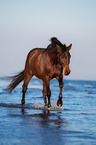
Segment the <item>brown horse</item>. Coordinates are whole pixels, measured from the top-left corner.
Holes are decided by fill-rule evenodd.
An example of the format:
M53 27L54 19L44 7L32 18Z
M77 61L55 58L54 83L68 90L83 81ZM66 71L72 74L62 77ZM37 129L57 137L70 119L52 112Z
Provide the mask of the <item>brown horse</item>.
M69 75L70 71L69 67L70 59L71 55L70 55L69 51L73 45L71 44L67 47L60 42L57 38L53 37L52 39L51 37L51 43L46 49L42 48L36 48L31 50L28 55L26 61L25 65L25 69L20 73L19 74L12 77L13 79L11 83L9 85L7 89L11 94L11 92L20 82L24 80L22 92L23 93L22 98L22 105L25 105L25 95L27 88L29 82L31 78L35 75L37 78L42 79L43 83L43 92L42 90L45 106L51 107L50 100L51 95L50 86L50 80L54 78L56 78L59 82L60 92L59 96L59 100L57 101L57 105L60 106L62 106L62 97L63 79L63 72L64 70L64 75ZM48 97L48 103L47 105L47 101L46 97Z

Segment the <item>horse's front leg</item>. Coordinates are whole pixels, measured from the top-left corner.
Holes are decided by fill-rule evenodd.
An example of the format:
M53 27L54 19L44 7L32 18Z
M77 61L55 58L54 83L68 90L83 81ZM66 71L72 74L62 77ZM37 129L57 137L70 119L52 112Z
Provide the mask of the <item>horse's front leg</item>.
M59 85L60 89L59 98L57 102L57 106L61 107L63 105L62 98L62 90L64 85L63 80L63 75L61 75L61 77L57 80L59 81Z

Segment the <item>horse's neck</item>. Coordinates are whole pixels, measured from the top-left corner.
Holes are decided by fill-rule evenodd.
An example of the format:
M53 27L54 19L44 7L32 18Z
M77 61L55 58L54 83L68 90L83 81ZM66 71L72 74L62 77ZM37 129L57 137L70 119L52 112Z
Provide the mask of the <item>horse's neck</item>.
M56 47L52 47L51 45L46 49L45 50L47 55L48 53L48 57L49 57L51 62L54 64L56 63L57 64L58 63L58 59L57 48Z
M57 48L50 44L46 49L47 53L52 54L57 53Z
M47 48L48 49L56 47L56 45L51 43L51 44L48 45Z

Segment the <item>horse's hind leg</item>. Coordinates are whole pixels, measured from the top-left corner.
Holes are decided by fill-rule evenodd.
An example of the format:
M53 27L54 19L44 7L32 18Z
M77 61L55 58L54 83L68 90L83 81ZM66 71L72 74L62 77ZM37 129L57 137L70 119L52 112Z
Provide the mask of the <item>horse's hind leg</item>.
M46 81L43 81L43 95L45 106L47 106L47 102L46 97L48 97L48 107L52 106L51 105L50 101L51 93L49 85L49 81L48 80L44 80Z
M43 92L44 103L46 107L47 105L47 99L46 101L47 93L46 84L44 80L43 82L43 89L42 94Z
M25 95L27 88L29 82L32 77L33 76L28 74L24 76L24 82L22 88L22 94L23 92L22 96L22 100L21 101L23 107L25 104Z

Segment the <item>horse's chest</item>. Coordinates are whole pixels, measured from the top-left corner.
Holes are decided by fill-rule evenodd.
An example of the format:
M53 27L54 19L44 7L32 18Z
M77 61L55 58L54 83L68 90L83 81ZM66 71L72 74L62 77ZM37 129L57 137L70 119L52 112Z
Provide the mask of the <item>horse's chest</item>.
M56 77L61 75L63 69L62 68L60 65L56 65L58 66L53 66L53 67L50 74L49 73L50 77L51 78L56 78Z

